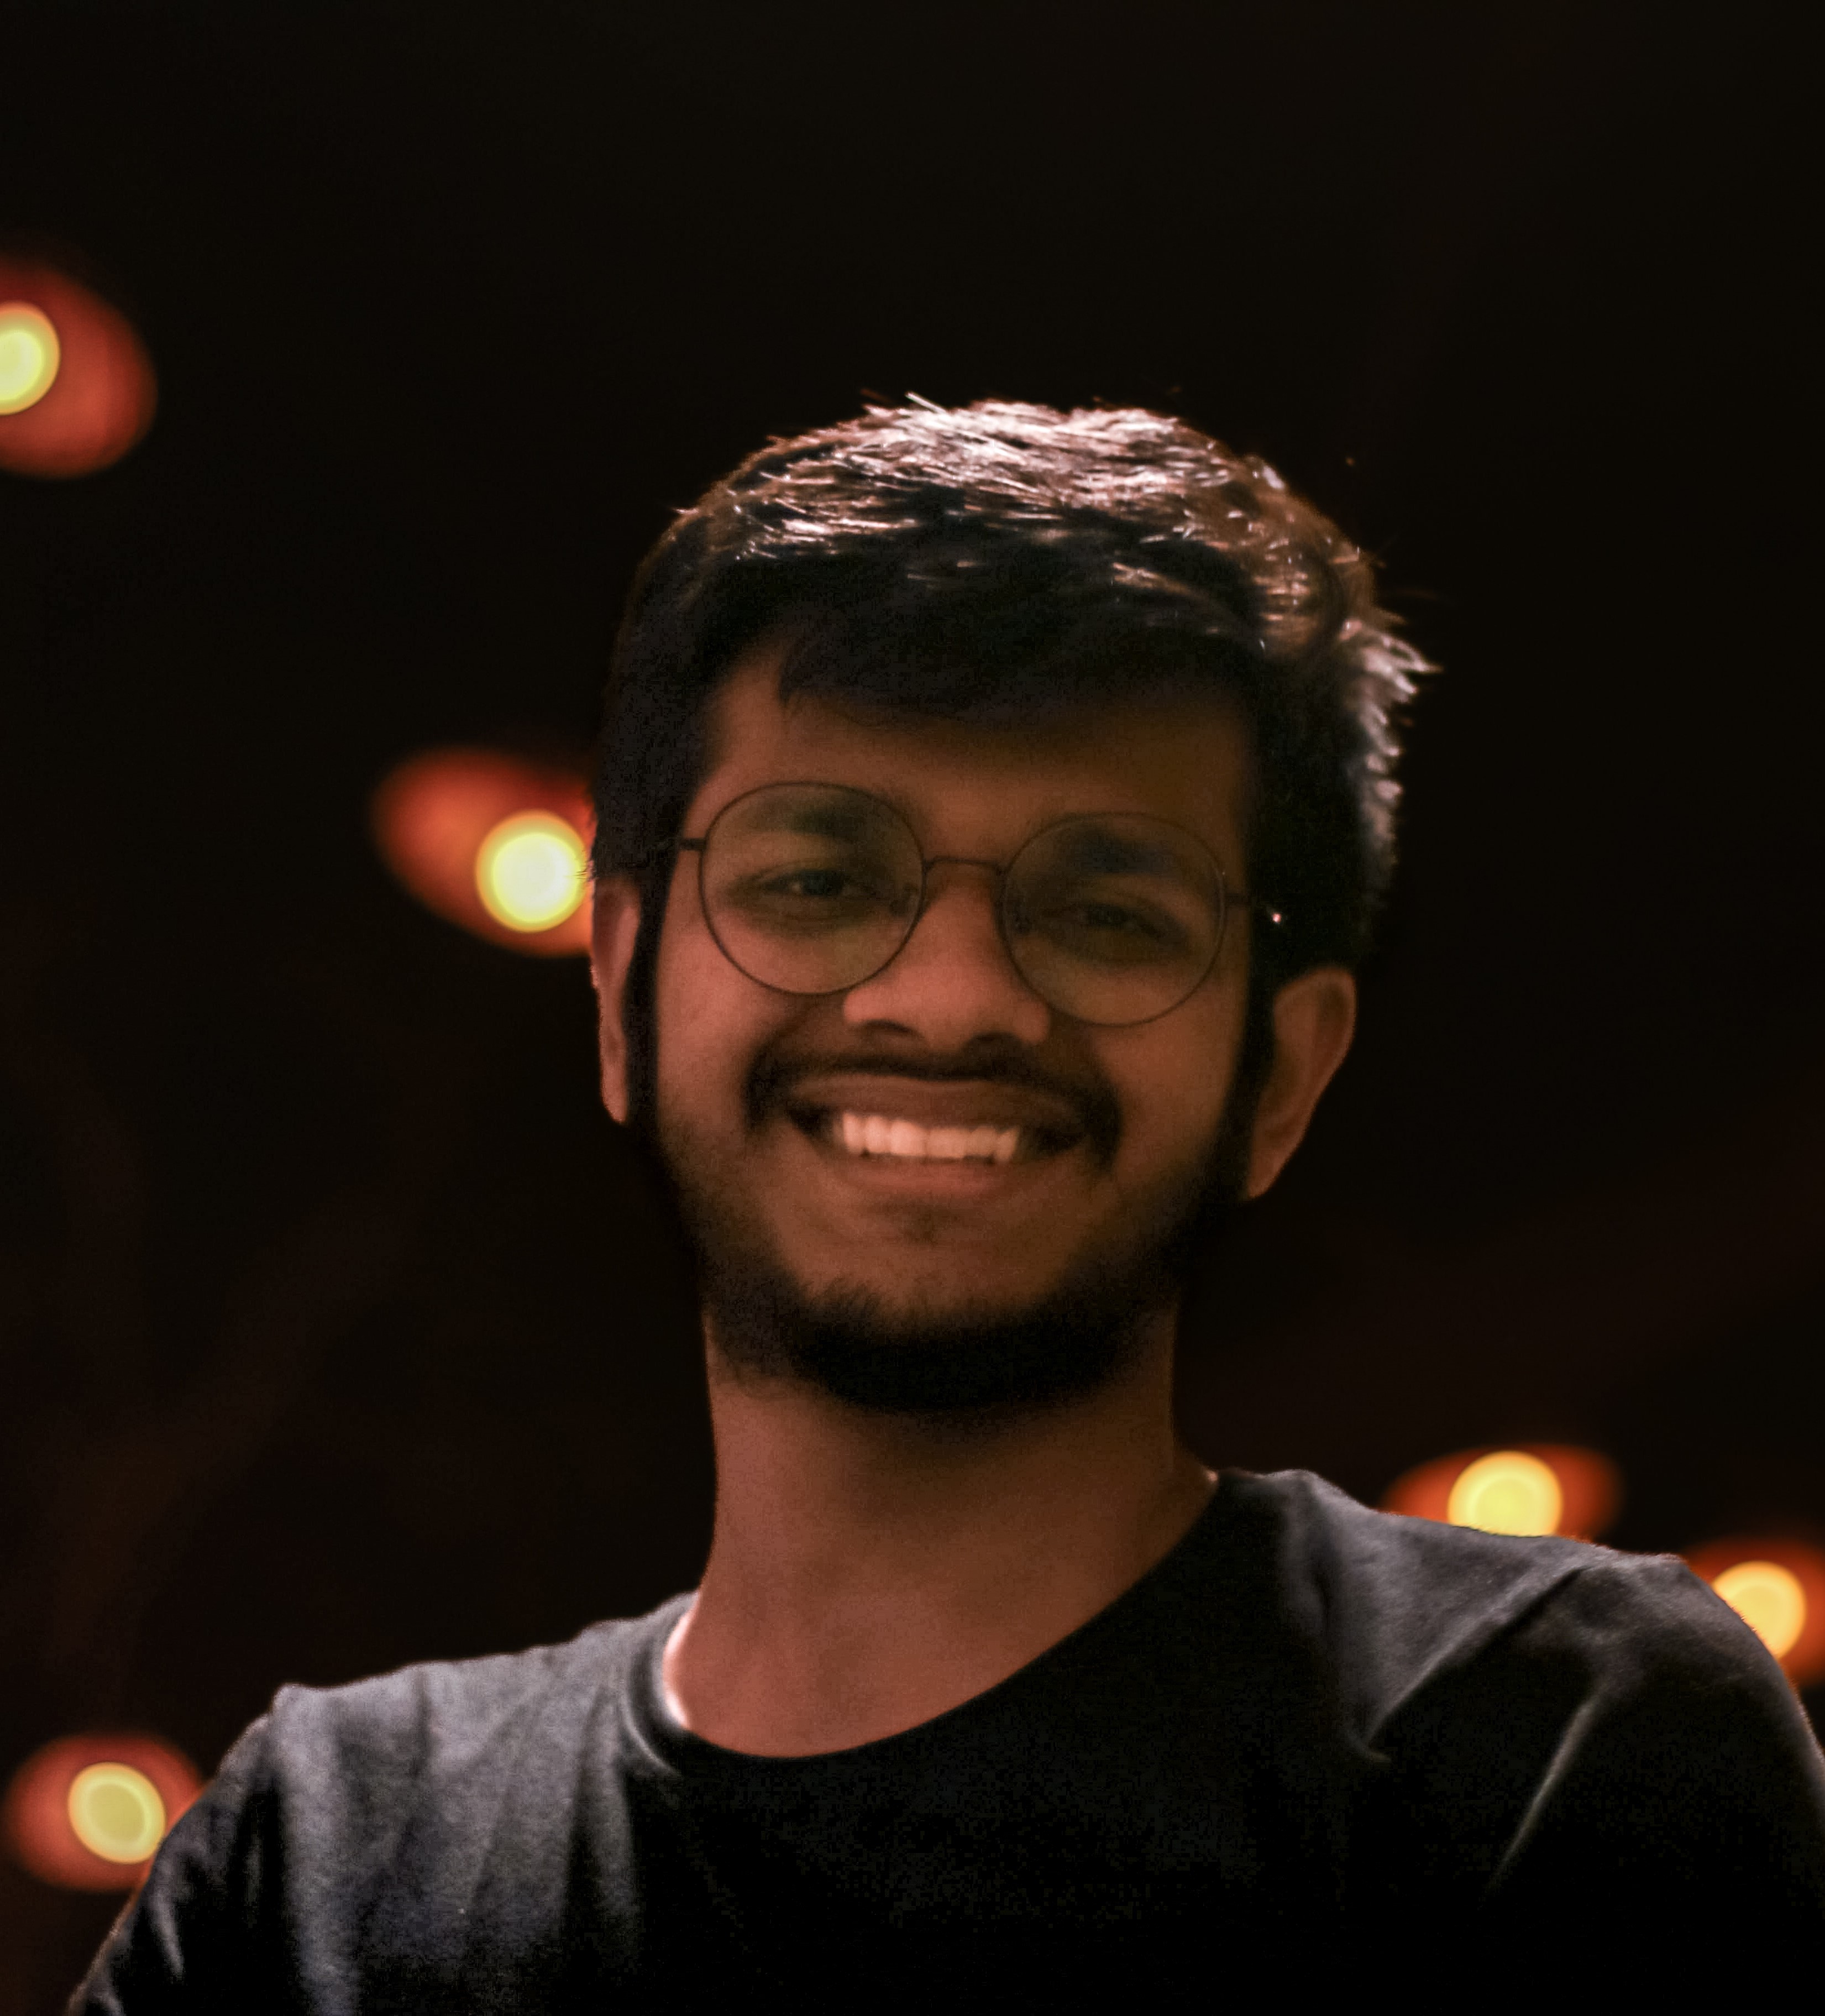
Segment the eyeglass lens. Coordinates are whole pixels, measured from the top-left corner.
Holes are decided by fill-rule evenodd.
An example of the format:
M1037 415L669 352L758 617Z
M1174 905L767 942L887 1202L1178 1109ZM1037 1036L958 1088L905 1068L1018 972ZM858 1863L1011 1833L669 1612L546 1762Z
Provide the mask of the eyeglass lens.
M732 802L714 820L702 847L700 876L707 919L719 946L737 968L763 985L787 992L815 995L844 991L882 970L909 938L920 913L926 873L917 837L895 808L866 793L837 786L787 785L763 787ZM1056 1009L1086 1022L1116 1026L1152 1020L1189 997L1214 964L1224 923L1222 877L1201 842L1170 823L1136 814L1070 818L1040 830L1009 864L1002 880L999 912L1002 934L1013 963L1031 988Z

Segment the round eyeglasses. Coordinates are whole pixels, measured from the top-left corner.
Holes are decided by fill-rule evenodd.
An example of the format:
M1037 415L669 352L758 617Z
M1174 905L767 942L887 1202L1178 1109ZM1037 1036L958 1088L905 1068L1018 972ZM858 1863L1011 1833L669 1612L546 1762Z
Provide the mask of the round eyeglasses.
M942 863L986 868L999 877L999 929L1011 962L1026 984L1051 1006L1081 1022L1114 1028L1154 1021L1189 999L1216 963L1229 906L1240 905L1280 924L1280 913L1226 887L1221 869L1199 839L1164 819L1129 813L1072 815L1042 829L1007 863L947 855L926 858L904 816L886 801L854 787L807 783L765 785L729 802L700 837L678 840L678 849L697 852L702 910L717 945L738 970L769 988L791 995L823 995L844 992L883 971L906 943L926 908L930 871Z

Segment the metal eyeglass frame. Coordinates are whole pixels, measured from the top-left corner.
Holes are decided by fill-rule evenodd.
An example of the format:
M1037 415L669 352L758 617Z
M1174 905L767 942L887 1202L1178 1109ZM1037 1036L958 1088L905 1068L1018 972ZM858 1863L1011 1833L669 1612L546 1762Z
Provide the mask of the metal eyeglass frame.
M1260 899L1230 888L1221 866L1203 841L1186 829L1150 814L1069 814L1035 830L1006 864L976 857L920 855L920 878L918 900L901 940L879 966L836 988L806 990L783 987L747 971L726 948L711 915L704 878L707 849L718 824L736 807L765 791L801 789L846 792L880 806L900 823L917 850L918 837L904 815L888 801L857 787L811 779L782 779L742 793L719 809L700 837L677 838L669 844L669 851L696 853L700 905L713 940L729 964L758 986L792 998L812 999L841 995L879 976L903 952L923 917L930 895L930 869L945 864L980 866L995 875L999 884L995 907L998 932L1013 969L1024 984L1053 1011L1095 1028L1140 1027L1172 1012L1192 997L1214 968L1221 952L1232 905L1257 915L1276 928L1284 926L1284 912ZM1077 1015L1050 999L1028 976L1010 938L1005 904L1009 875L1029 848L1059 826L1102 818L1144 818L1170 828L1192 843L1209 862L1219 898L1217 930L1209 959L1184 993L1168 1006L1133 1020L1107 1023Z

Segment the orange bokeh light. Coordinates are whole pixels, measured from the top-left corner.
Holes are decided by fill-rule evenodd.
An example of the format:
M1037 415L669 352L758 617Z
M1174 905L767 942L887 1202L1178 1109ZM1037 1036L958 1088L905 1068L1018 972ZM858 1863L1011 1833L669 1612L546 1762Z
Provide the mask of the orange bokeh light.
M1739 1535L1711 1543L1685 1554L1687 1563L1704 1580L1714 1584L1729 1571L1751 1563L1770 1563L1794 1578L1803 1597L1804 1615L1792 1643L1777 1657L1794 1684L1804 1687L1825 1676L1825 1550L1796 1539L1766 1535Z
M563 956L588 951L591 911L587 901L545 929L517 928L489 907L477 883L484 846L509 822L524 815L545 815L571 829L586 848L593 830L593 814L579 777L484 748L451 747L427 751L401 764L384 779L373 796L373 826L378 849L399 881L428 909L491 943L534 955Z
M1398 1478L1382 1499L1383 1510L1450 1523L1453 1489L1471 1468L1510 1452L1546 1467L1557 1486L1560 1503L1554 1530L1564 1536L1593 1539L1613 1521L1620 1504L1620 1478L1614 1463L1593 1450L1558 1444L1517 1443L1471 1449L1422 1464Z
M189 1761L168 1744L142 1733L103 1731L58 1739L41 1748L15 1773L0 1809L0 1833L14 1859L32 1875L59 1887L88 1891L128 1890L138 1884L150 1864L151 1855L127 1861L109 1840L110 1826L124 1839L125 1827L160 1820L165 1831L197 1797L201 1782Z
M157 401L156 377L140 338L124 316L85 286L49 263L0 253L0 303L37 312L54 332L56 369L40 394L16 410L0 412L0 467L32 477L62 478L88 474L117 462L141 438L151 423Z

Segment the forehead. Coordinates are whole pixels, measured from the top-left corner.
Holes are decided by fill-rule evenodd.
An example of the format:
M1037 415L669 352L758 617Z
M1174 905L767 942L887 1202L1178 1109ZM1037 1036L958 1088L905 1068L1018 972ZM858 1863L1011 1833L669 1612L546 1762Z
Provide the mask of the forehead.
M873 792L901 808L929 848L1002 850L1049 820L1087 812L1139 812L1170 819L1199 835L1228 867L1240 869L1251 773L1247 735L1238 710L1221 696L1176 696L1100 705L1017 724L959 722L799 693L783 704L778 689L783 645L745 653L715 695L709 715L708 769L691 805L686 830L700 833L725 803L762 783L788 780L837 783Z

